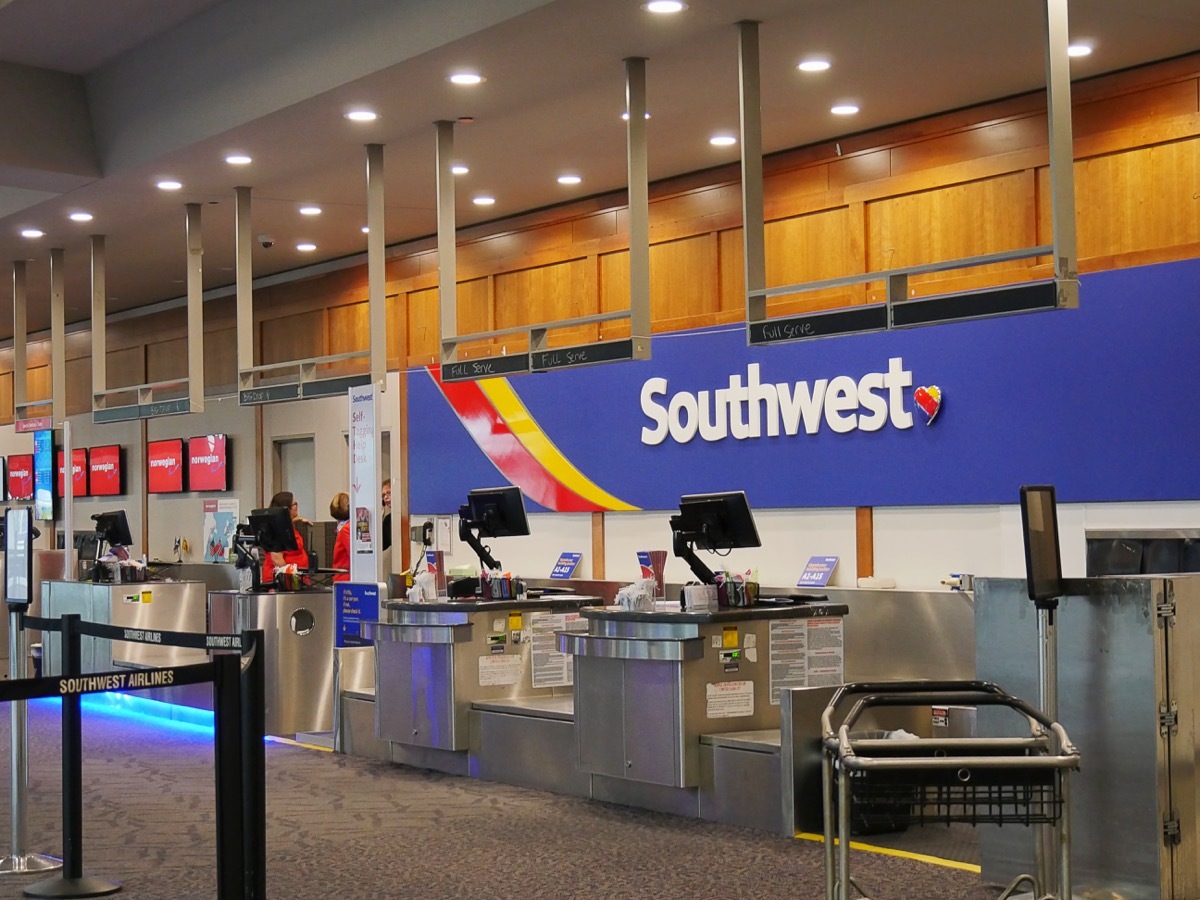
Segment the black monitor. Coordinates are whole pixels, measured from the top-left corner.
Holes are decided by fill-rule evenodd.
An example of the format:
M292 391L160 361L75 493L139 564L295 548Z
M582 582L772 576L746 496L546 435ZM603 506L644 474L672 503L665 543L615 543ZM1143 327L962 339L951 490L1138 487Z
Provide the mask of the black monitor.
M1049 485L1028 485L1020 487L1020 498L1026 565L1028 597L1040 606L1052 608L1055 604L1046 602L1055 600L1063 594L1061 559L1057 522L1055 488Z
M125 511L122 509L108 512L94 514L90 517L95 523L95 534L119 556L123 556L123 549L133 545L133 540L130 533Z
M490 550L479 542L480 537L528 536L530 532L521 490L514 486L496 488L474 489L469 492L467 505L460 507L459 537L474 549L484 567L488 569L499 569L501 564L490 555Z
M702 583L715 584L715 574L694 554L694 548L725 554L733 548L762 546L745 492L736 491L710 494L684 495L680 501L680 512L669 519L673 535L673 555L687 560L693 572Z
M269 507L252 510L248 516L248 521L258 547L267 552L281 552L298 550L290 509L283 507Z

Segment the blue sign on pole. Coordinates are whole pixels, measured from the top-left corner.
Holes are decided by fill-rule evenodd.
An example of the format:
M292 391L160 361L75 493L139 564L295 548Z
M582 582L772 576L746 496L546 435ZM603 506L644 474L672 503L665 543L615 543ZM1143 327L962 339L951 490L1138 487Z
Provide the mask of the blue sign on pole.
M368 646L372 644L362 637L360 627L361 621L379 621L379 599L384 585L376 583L339 582L334 584L335 640L336 647Z
M561 554L553 568L549 578L554 579L568 579L572 577L582 557L582 552L570 552L568 551Z
M797 583L798 586L815 586L819 587L826 586L839 559L837 556L815 556L810 558Z

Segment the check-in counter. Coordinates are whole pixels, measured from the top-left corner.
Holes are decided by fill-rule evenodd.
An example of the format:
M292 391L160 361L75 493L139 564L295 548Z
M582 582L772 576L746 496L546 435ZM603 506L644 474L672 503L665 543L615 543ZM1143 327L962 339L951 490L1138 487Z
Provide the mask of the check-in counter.
M573 672L570 658L558 650L556 633L586 626L577 611L598 598L573 595L550 595L537 598L466 602L415 603L396 600L386 602L381 612L384 622L362 622L362 635L375 644L376 676L375 714L377 736L394 743L393 760L459 773L466 773L466 751L470 748L469 715L473 703L571 697Z
M64 614L78 613L82 620L136 630L193 632L202 634L207 631L206 584L196 581L106 583L50 580L42 583L42 608L44 618L56 618ZM204 650L104 639L84 635L81 639L81 663L84 672L107 671L115 667L160 667L204 663L208 657ZM61 636L56 632L47 632L43 637L45 674L61 674L60 659Z
M712 612L684 612L661 603L658 611L637 612L611 607L583 609L587 633L560 633L558 648L574 657L574 719L579 768L594 775L595 797L629 803L640 790L633 783L666 789L693 789L703 786L701 736L773 730L780 727L780 691L785 688L840 684L844 675L843 603L817 602L763 605ZM600 786L603 779L620 780L609 794Z
M209 619L213 633L239 633L244 630L262 630L264 634L266 733L276 735L331 733L333 728L335 620L332 592L326 588L290 592L242 593L230 590L209 592L208 597Z

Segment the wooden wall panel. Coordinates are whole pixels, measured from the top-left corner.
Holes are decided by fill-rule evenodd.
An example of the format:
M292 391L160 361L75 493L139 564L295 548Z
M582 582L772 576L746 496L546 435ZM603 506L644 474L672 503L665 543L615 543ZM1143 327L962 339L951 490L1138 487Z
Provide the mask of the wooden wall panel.
M896 176L1047 145L1047 122L1044 114L1034 114L1006 120L984 123L979 126L890 149L890 176Z
M594 280L590 273L594 261L585 258L497 275L494 282L496 328L535 324L551 323L593 314L598 311L598 298ZM596 340L596 327L584 328L578 327L550 332L549 339L550 346L561 346Z
M491 278L479 278L461 282L456 286L457 334L464 335L489 331L499 327L496 323L494 307L492 301ZM492 342L485 340L468 342L459 346L459 359L472 358L490 354L493 346ZM433 310L434 318L431 324L435 336L440 335L439 312L436 305Z
M51 373L49 364L27 368L26 385L26 394L27 402L33 402L43 400L49 400L51 396Z
M188 378L188 340L182 337L148 344L146 348L146 364L147 382L152 383Z
M599 279L600 305L602 312L629 310L630 300L629 250L623 250L600 255L599 263L600 275ZM630 336L630 324L628 320L618 320L602 324L601 336L606 339L624 338ZM654 324L652 315L652 331Z
M332 308L328 311L327 353L330 355L369 350L370 344L369 301L363 301Z
M320 309L277 318L263 323L261 331L261 365L311 358L326 355L325 344L325 311Z
M438 292L435 288L407 293L405 305L408 323L408 354L409 364L424 364L439 360Z
M1199 138L1155 146L1083 161L1076 166L1076 185L1078 241L1081 256L1107 256L1200 242L1200 202L1196 198L1200 190L1200 142Z
M237 340L236 327L214 329L206 332L204 344L204 373L205 387L207 391L222 391L234 388L238 384L237 351Z
M654 325L687 319L691 317L714 317L719 310L718 287L718 243L714 233L706 233L699 236L653 245L650 251L650 294L651 320Z
M92 409L92 393L91 362L90 357L78 357L67 360L65 364L66 386L66 414L71 415L83 413L90 413Z
M13 375L12 371L0 372L0 424L11 424L14 420ZM8 364L11 366L11 359Z
M852 246L849 209L843 207L768 223L764 231L767 286L782 286L857 274L863 270ZM770 315L792 314L851 305L861 294L861 288L842 288L807 292L775 298L768 301L767 308Z
M1028 211L1035 199L1031 194L1031 182L1022 172L873 202L867 207L867 265L871 272L1030 246L1035 245L1036 235L1030 233L1031 219ZM996 272L1026 268L1026 262L996 264L989 269ZM939 274L914 279L914 284L944 277Z
M109 389L137 385L146 383L144 357L144 348L139 346L116 350L109 350L106 354L107 359L106 368L106 382Z

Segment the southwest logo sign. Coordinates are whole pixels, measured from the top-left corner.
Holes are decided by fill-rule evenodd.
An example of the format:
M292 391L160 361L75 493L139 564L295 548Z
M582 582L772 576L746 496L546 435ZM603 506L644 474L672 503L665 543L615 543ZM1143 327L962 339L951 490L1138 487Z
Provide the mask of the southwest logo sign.
M569 512L630 511L638 508L608 493L586 476L557 448L521 401L506 378L497 378L460 382L443 382L440 377L440 367L432 366L426 369L458 418L480 449L505 477L531 499L552 511Z

